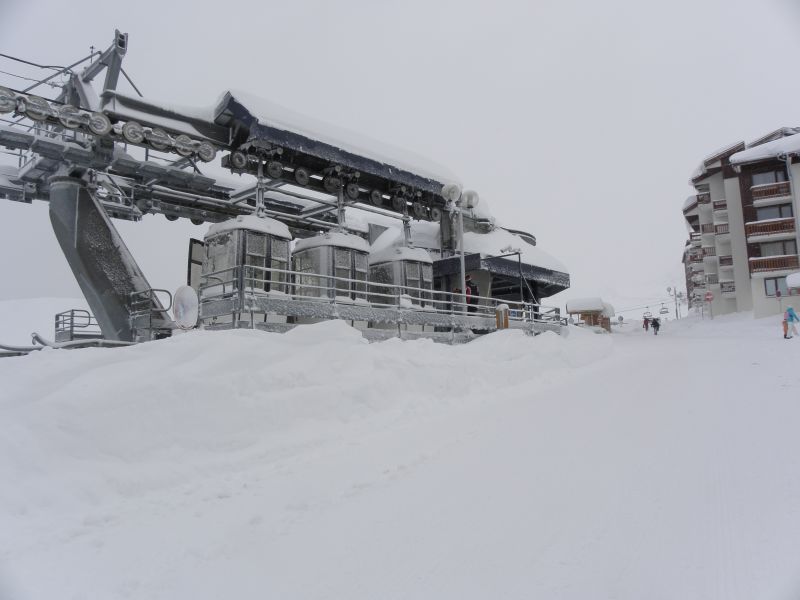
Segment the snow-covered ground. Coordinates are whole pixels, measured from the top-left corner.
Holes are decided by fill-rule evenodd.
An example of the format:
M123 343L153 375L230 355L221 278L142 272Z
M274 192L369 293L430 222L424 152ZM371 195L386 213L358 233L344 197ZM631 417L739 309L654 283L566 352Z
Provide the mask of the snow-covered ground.
M250 331L193 333L130 348L40 352L0 363L0 598L18 599L451 598L790 599L800 594L800 338L783 341L778 321L740 316L666 323L658 338L628 324L615 335L597 335L574 329L568 337L501 332L455 348L425 341L368 343L340 321L300 327L283 336Z

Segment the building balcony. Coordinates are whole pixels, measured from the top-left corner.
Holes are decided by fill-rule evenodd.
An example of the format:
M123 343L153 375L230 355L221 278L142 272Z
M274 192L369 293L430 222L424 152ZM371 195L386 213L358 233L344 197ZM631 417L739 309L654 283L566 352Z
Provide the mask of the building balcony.
M719 257L719 266L722 268L733 268L733 259L732 255L725 255Z
M701 243L701 233L699 232L692 232L691 234L690 232L689 240L693 245L697 245Z
M714 225L714 232L716 236L726 235L730 233L729 227L729 223L722 223Z
M717 200L713 201L712 206L714 211L727 211L727 203L725 199L721 199L723 200Z
M782 271L792 271L797 270L800 266L797 255L783 255L781 256L774 256L758 258L750 258L749 262L751 274L768 273L773 274Z
M716 255L716 248L712 246L704 246L706 247L702 247L702 251L703 255L704 258L715 257Z
M787 197L791 197L791 188L789 182L781 182L756 185L750 188L752 197L754 201L768 198Z
M720 281L720 293L724 296L728 296L735 295L735 285L734 281Z
M709 285L717 285L719 282L719 278L718 274L714 273L710 274L707 274L705 277L706 283Z
M767 241L785 239L789 239L795 236L795 220L793 217L785 218L771 219L746 223L745 230L748 242Z
M710 223L706 223L708 224L702 224L701 227L701 234L713 234L714 232L714 224Z
M700 205L709 204L711 203L710 194L711 193L706 192L704 193L697 194L697 204Z

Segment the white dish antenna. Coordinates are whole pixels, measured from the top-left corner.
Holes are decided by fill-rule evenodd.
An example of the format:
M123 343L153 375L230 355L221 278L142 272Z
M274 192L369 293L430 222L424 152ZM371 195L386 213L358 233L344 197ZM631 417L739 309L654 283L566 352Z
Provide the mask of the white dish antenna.
M199 300L196 292L191 286L181 286L176 291L173 297L173 313L174 319L179 328L186 330L194 328L197 324L199 315Z

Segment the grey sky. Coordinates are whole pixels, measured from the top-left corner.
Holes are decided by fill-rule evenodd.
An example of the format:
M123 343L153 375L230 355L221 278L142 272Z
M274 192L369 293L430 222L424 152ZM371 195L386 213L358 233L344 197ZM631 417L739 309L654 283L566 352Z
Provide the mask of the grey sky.
M130 35L125 67L146 96L186 105L209 105L228 87L244 89L295 110L430 156L460 174L466 186L477 190L503 224L534 232L541 246L569 266L574 288L551 299L562 304L567 297L602 294L614 298L658 295L673 281L683 287L680 256L686 233L680 211L690 173L703 156L732 141L753 138L781 126L800 125L791 57L799 50L800 9L792 0L675 0L664 4L638 0L506 2L382 2L378 1L189 3L159 2L24 2L0 0L0 51L47 63L63 63L86 55L89 45L106 48L116 26ZM79 294L52 235L44 205L25 206L2 202L0 206L0 298ZM139 224L121 223L119 227L155 287L175 288L185 274L185 241L188 234L201 235L204 229L151 216ZM12 66L0 58L0 70Z

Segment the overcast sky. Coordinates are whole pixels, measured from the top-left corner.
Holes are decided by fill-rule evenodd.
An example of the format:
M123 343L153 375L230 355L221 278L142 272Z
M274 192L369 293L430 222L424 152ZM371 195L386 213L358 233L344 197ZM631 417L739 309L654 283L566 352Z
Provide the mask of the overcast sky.
M800 0L673 0L662 4L640 0L503 2L339 0L335 2L51 2L0 0L0 51L45 64L67 64L87 54L90 45L106 49L116 28L129 33L129 50L123 66L146 96L186 105L208 106L227 88L242 89L317 118L423 154L459 173L465 185L478 191L502 224L534 232L541 247L569 266L573 289L552 299L558 305L568 297L604 295L611 300L663 295L666 285L684 283L680 257L687 234L680 208L689 192L688 177L702 157L733 141L753 139L778 127L800 125L795 57L800 56ZM46 206L0 202L0 298L80 295L50 229ZM151 215L138 224L116 222L154 287L174 288L184 282L187 236L201 237L205 229ZM19 72L16 65L0 58L0 69ZM18 83L0 73L0 84Z

